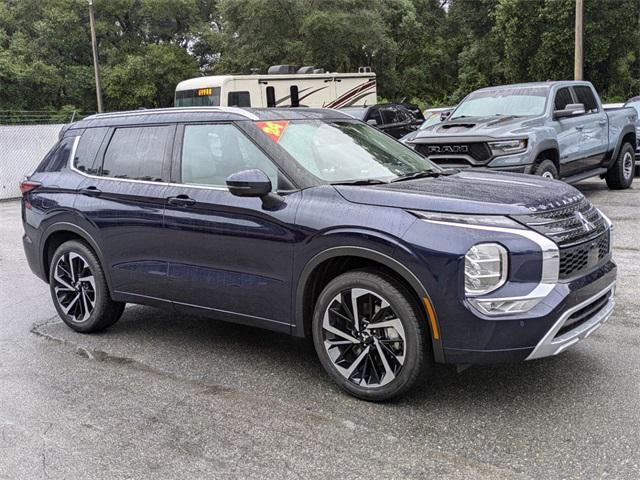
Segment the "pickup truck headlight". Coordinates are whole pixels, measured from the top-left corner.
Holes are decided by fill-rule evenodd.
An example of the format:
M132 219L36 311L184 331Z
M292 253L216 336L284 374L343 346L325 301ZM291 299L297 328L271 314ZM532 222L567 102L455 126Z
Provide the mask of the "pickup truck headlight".
M498 156L514 154L519 153L526 151L528 142L527 143L527 139L517 139L513 140L507 140L503 141L487 142L492 152L493 156Z
M507 251L502 245L495 243L481 243L471 247L465 256L465 266L464 270L465 280L465 292L468 297L486 294L495 290L504 284L507 278L508 264L508 256Z

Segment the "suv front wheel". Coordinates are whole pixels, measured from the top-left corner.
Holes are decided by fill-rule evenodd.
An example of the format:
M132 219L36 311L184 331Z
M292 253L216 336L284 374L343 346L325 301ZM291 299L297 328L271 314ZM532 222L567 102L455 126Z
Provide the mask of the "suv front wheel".
M120 317L124 309L125 303L111 301L106 280L101 265L94 252L83 242L72 240L64 243L57 248L51 261L49 272L49 280L50 290L56 310L61 318L68 326L77 331L87 333L102 330L114 324Z
M342 388L358 398L373 401L382 401L404 394L421 378L432 362L431 347L427 334L426 320L407 289L393 278L375 271L365 270L356 270L341 275L332 280L321 293L316 304L313 319L313 338L316 351L325 370Z

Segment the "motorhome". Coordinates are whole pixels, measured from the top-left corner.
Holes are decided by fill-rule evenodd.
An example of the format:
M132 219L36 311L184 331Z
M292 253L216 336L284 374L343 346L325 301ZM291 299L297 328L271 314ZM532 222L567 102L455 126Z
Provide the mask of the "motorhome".
M316 107L337 108L349 106L365 106L377 103L376 76L367 66L360 69L359 73L331 73L312 67L295 67L287 65L271 66L266 74L206 76L184 80L177 85L175 95L175 107L200 106L274 107Z

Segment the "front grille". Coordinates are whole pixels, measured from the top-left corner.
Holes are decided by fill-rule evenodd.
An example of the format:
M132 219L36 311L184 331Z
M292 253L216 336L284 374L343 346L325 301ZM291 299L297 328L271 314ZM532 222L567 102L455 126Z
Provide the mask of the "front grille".
M453 158L459 159L463 156L469 156L474 160L474 164L483 164L489 161L492 155L491 151L486 142L474 142L472 143L433 144L425 144L419 143L415 145L416 150L423 155L430 158L436 156L432 160L437 163L451 163Z
M602 310L609 301L613 292L610 290L602 296L570 315L560 330L556 333L556 337L559 337L583 324L589 320L601 310Z
M559 278L564 279L574 276L591 269L598 265L608 254L610 247L609 232L604 232L598 237L592 240L573 246L560 249L560 255Z
M600 236L607 228L605 220L595 207L585 198L572 205L553 210L538 212L526 215L515 216L516 219L536 231L555 241L560 248L571 246L588 241Z

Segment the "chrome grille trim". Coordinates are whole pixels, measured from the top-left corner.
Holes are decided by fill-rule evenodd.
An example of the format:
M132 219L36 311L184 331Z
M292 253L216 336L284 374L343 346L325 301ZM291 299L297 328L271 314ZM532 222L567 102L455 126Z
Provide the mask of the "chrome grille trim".
M587 199L583 199L570 206L548 211L515 216L513 218L554 241L561 247L568 247L592 240L599 236L607 230L607 221L600 213Z

